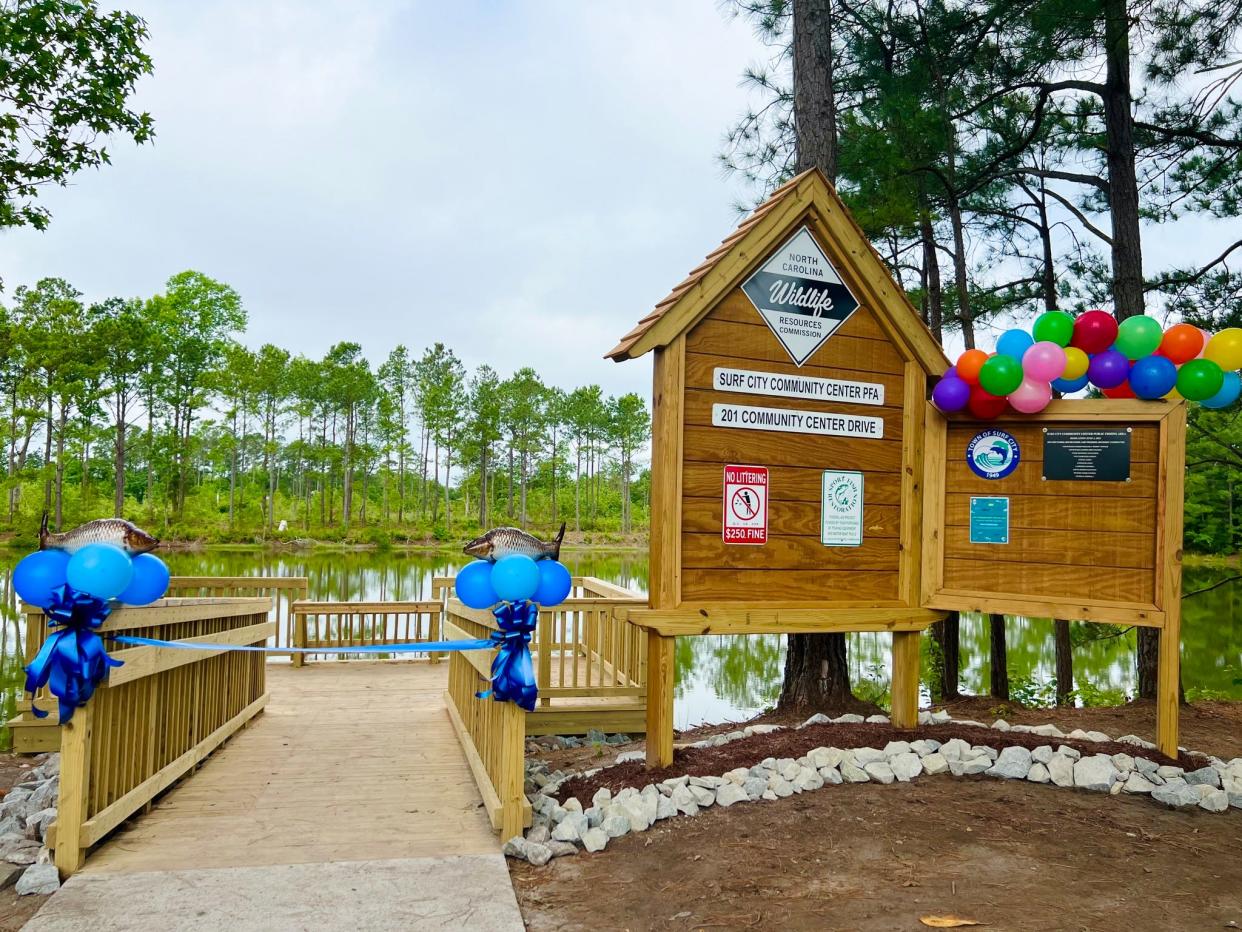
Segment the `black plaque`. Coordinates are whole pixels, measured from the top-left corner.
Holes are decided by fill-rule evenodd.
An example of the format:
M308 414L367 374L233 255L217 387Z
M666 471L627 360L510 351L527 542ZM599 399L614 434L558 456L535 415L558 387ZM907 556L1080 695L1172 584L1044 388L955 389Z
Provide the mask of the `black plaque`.
M1129 429L1045 429L1043 449L1043 479L1051 481L1090 481L1123 482L1130 480L1131 448L1131 433Z

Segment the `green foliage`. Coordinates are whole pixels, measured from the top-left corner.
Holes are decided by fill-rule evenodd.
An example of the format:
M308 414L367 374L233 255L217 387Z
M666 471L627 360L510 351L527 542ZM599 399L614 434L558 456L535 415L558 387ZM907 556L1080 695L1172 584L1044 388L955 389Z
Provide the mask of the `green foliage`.
M45 230L51 218L48 210L37 203L40 188L49 184L65 185L72 174L110 161L103 140L124 135L141 144L153 136L152 117L128 106L138 80L152 71L152 61L142 48L148 37L145 21L125 11L101 11L96 0L5 0L0 3L0 98L6 101L0 119L0 228L28 225Z

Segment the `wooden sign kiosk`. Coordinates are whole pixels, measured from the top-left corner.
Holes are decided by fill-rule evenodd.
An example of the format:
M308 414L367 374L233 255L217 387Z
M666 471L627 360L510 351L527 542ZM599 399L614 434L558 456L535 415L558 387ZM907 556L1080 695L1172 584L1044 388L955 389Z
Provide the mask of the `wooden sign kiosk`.
M892 722L900 728L917 725L920 632L954 608L1155 625L1162 628L1160 745L1176 750L1177 645L1184 411L1181 405L1134 402L1057 402L1044 415L993 422L947 419L927 402L929 385L950 367L947 358L821 172L812 169L781 187L607 355L618 362L654 351L650 607L629 611L629 620L648 631L647 763L668 766L673 754L674 639L678 635L892 631ZM1042 430L1084 423L1128 430L1134 471L1125 487L1100 481L1046 482L1040 472ZM988 428L1013 431L1026 457L1002 478L979 480L966 466L962 441ZM971 498L1005 498L1002 537L1000 507L994 502L973 519ZM979 454L985 465L1000 455L990 447Z

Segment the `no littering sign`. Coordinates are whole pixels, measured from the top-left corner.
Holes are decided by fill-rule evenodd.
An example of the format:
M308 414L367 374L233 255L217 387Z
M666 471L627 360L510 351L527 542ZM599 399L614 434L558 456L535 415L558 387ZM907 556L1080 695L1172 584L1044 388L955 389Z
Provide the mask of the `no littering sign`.
M725 543L759 545L767 543L767 507L769 472L766 466L725 465L724 470L723 525L723 539Z

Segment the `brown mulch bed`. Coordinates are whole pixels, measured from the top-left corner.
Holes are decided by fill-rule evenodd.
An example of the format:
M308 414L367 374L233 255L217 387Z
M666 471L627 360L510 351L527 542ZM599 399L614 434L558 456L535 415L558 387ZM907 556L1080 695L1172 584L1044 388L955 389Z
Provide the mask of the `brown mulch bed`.
M1003 746L1017 745L1033 749L1045 745L1074 747L1085 755L1122 753L1142 756L1159 764L1171 764L1193 769L1204 764L1204 759L1183 754L1180 760L1174 760L1155 750L1118 742L1096 742L1045 737L1028 733L1002 732L994 729L952 724L920 726L917 730L895 729L888 724L818 724L799 729L792 728L736 740L718 747L676 749L672 766L650 771L641 760L612 766L589 777L574 777L562 784L555 796L562 802L573 796L587 805L598 789L606 787L614 792L628 786L638 787L678 776L718 776L732 769L752 766L766 758L798 758L818 747L858 748L871 747L881 749L890 741L932 738L943 743L957 737L973 745Z
M529 932L609 932L613 930L792 929L882 932L926 930L920 917L953 915L985 923L985 930L1090 930L1094 932L1221 929L1242 927L1242 812L1172 811L1141 798L1111 797L1008 780L925 777L907 784L835 786L773 802L708 809L695 817L664 820L645 832L614 839L603 852L559 858L540 868L509 858L508 866Z

